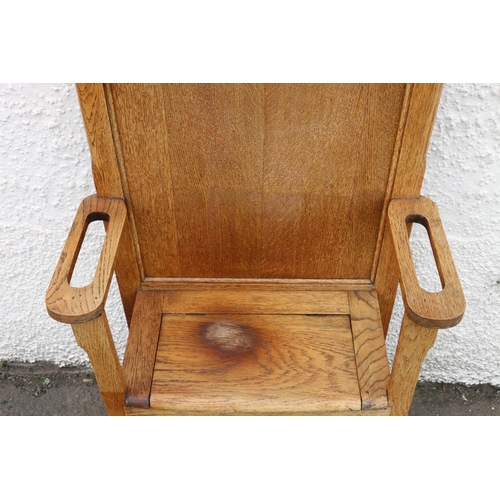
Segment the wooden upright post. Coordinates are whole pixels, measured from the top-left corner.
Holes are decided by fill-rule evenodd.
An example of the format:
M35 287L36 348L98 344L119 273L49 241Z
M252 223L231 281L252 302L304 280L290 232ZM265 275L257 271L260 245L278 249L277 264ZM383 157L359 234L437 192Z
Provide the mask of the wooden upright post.
M111 334L106 315L104 312L102 314L89 322L72 324L72 328L76 339L79 346L87 352L97 380L108 415L124 415L125 395L125 385L122 371Z
M391 415L407 415L409 411L423 361L427 353L434 343L438 332L438 328L427 328L414 323L405 312L401 328L399 339L390 377L388 387L389 404L391 407Z

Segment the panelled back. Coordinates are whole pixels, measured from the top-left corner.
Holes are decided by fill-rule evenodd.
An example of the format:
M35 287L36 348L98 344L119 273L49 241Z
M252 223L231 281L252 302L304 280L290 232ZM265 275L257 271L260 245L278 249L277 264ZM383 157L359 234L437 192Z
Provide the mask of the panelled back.
M105 95L124 196L131 215L131 221L145 277L263 278L370 278L377 248L380 243L384 209L390 194L399 137L404 121L407 86L402 84L163 84L113 84L105 86Z

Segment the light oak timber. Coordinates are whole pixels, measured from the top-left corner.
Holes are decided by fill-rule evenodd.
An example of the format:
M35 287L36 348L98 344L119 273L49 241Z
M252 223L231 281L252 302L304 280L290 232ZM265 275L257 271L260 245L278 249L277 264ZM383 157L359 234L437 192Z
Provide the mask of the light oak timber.
M77 84L76 87L92 160L92 172L97 194L101 197L122 198L128 206L129 215L133 221L133 215L128 201L125 197L116 157L115 145L113 140L103 84ZM115 271L125 313L129 326L131 321L136 293L142 277L140 270L140 257L137 246L134 241L133 229L128 218L126 219L115 266Z
M85 350L89 357L108 415L113 416L117 416L124 415L125 397L125 385L122 370L118 358L105 313L103 312L101 315L85 323L76 323L71 325L77 342L80 347Z
M377 416L389 416L392 409L388 408L380 410L333 412L323 412L319 411L315 412L297 412L292 415L286 412L262 413L250 411L246 411L243 413L239 413L226 411L225 413L193 412L184 412L182 413L156 409L151 408L147 409L126 407L124 410L126 416L344 416L366 416L370 417Z
M50 284L46 294L46 305L49 315L58 321L66 323L79 323L91 320L102 314L114 270L116 255L126 216L126 208L123 200L119 199L100 198L95 196L91 196L84 199L79 207ZM101 220L108 221L107 231L93 280L90 284L84 287L74 287L70 285L71 278L76 262L88 225L94 220Z
M457 325L461 320L465 311L465 299L447 240L436 205L429 199L425 197L420 197L416 199L394 199L389 206L389 218L392 237L398 264L401 288L406 314L417 324L430 328L447 328ZM415 270L409 241L407 225L414 222L419 222L427 229L436 265L442 285L442 292L428 292L421 288Z
M322 85L294 84L118 85L106 85L108 101L127 204L131 207L146 276L292 278L370 278L371 263L365 265L365 253L371 259L377 243L379 226L405 92L405 85ZM299 135L296 129L297 123L302 123Z
M388 386L389 399L389 403L391 407L391 415L398 416L407 415L409 411L423 361L428 351L434 344L438 330L437 328L426 328L414 323L405 312L402 324Z
M391 198L415 198L419 196L425 171L426 156L430 141L433 126L437 112L442 91L442 84L413 84L406 121L397 162L393 185L388 186ZM397 290L398 278L398 271L394 264L395 256L388 225L386 222L382 245L374 280L378 296L383 327L386 334L388 329Z
M148 408L152 381L162 316L163 292L156 292L138 291L129 335L123 362L123 369L126 386L126 405L130 406Z
M380 223L405 91L405 85L366 84L354 85L334 84L273 84L265 86L265 125L263 197L263 247L262 277L299 278L370 278L373 256L376 248Z
M375 292L358 291L349 293L350 314L353 339L363 411L380 408L387 408L387 386L390 373L383 330L381 323L377 297Z
M200 291L205 290L236 290L240 289L253 290L286 291L296 290L323 291L374 290L374 285L369 279L345 280L325 280L287 279L246 279L236 278L232 279L226 278L219 279L215 278L146 278L141 285L141 289L146 290L196 290Z
M77 84L76 87L88 142L92 158L92 170L94 181L99 195L105 197L118 197L123 198L124 193L116 159L115 147L111 133L111 129L104 91L103 84Z
M222 277L227 276L260 277L260 223L263 129L262 86L258 84L200 84L134 85L110 84L122 147L123 163L130 189L130 198L134 211L145 274L149 276Z
M400 199L418 200L425 170L425 159L442 87L437 84L103 84L79 84L77 88L92 158L92 169L98 197L122 199L124 219L120 239L111 217L102 254L105 263L92 284L100 292L94 295L68 285L84 232L82 223L69 235L69 251L62 255L47 296L47 308L55 319L72 323L80 345L88 349L109 413L122 414L126 389L128 403L143 408L125 408L127 414L371 414L387 414L387 388L393 414L407 414L423 358L439 328L458 323L466 305L438 217L420 207L402 206ZM418 286L407 240L412 221L427 223L444 290L430 295ZM128 323L132 328L121 373L103 309L114 266ZM387 331L399 279L402 285L406 309L390 384L382 331ZM120 241L113 249L105 242Z
M361 410L361 403L349 320L349 316L259 315L213 315L195 316L176 314L168 314L163 317L150 401L151 408L178 412L239 413L305 413Z
M107 142L113 141L117 161L113 163L113 170L118 170L124 197L132 207L128 181L124 166L123 155L119 132L117 126L117 117L115 114L115 107L113 101L113 96L109 84L104 84L102 88L103 89L109 116L109 127L107 130L111 130L111 137L109 132L106 137ZM130 233L135 250L139 275L140 280L144 279L145 275L142 255L138 239L137 228L134 211L129 209Z
M403 102L401 115L399 121L398 129L394 147L391 165L388 178L387 189L385 195L382 215L379 227L376 249L374 255L370 279L373 283L375 280L384 238L385 229L387 222L387 211L392 195L392 190L397 169L405 127L408 115L408 111L414 84L406 84L405 89L405 93Z
M425 172L426 157L443 87L443 84L428 83L424 84L413 84L412 92L396 171L392 193L393 198L413 197L419 195Z
M292 314L296 315L305 314L349 314L349 304L347 293L338 291L332 292L298 291L252 291L248 290L226 291L217 291L204 291L168 292L164 293L163 312L173 313L240 314Z
M145 156L141 158L134 156L128 160L139 164L143 171L152 165L156 165L158 156L162 154L165 141L159 140L157 133L158 127L151 127L148 125L154 123L154 111L158 106L147 105L155 97L151 93L151 87L144 87L124 84L124 88L130 90L135 88L142 89L138 94L139 100L143 101L139 109L145 112L147 116L136 116L130 135L121 135L120 128L121 118L123 114L129 115L134 113L131 109L132 103L117 111L116 106L120 101L115 101L114 84L105 84L104 88L119 172L124 193L131 206L137 205L132 198L130 185L134 191L134 179L129 183L124 155L129 149L129 143L133 145L132 150L136 151L134 145L140 145L138 149L145 151ZM148 197L154 205L154 211L148 214L153 222L160 218L164 220L164 227L168 227L170 223L176 223L172 218L173 211L171 186L169 180L169 169L163 172L163 184L167 191L168 196L162 199L158 199L158 185L159 180L155 173L158 169L154 169L146 175L142 179L146 182ZM141 225L140 215L135 209L130 216L132 232L137 254L141 280L145 279L146 273L144 267L143 250L147 252L148 248L141 249L137 225ZM172 241L177 241L175 231L167 236ZM172 255L163 256L171 261ZM160 231L157 236L163 236ZM144 133L149 137L144 137ZM161 86L152 86L157 88Z

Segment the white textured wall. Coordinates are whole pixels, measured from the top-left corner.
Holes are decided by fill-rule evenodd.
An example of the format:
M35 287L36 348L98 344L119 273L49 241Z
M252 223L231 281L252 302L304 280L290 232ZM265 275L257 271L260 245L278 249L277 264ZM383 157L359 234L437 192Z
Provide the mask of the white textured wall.
M1 84L0 89L0 266L0 309L2 316L0 331L0 360L36 361L47 360L63 365L87 362L86 356L76 345L69 326L58 324L47 316L44 304L44 295L79 201L94 191L90 170L90 159L74 87L70 84ZM500 384L500 330L495 320L500 314L500 233L496 224L500 217L500 84L450 84L445 87L432 140L423 192L438 204L466 296L468 307L463 322L453 329L440 331L436 345L426 359L421 378L435 381ZM115 284L111 291L107 310L119 353L123 354L127 333ZM396 306L388 342L389 355L393 355L402 308L400 299ZM415 247L419 258L426 260L421 239L416 238ZM421 282L431 287L431 273L423 269Z
M1 84L0 89L0 236L0 309L2 316L0 331L0 360L38 361L45 360L63 365L87 363L86 355L76 344L70 326L57 323L48 316L44 303L45 293L78 205L85 196L95 193L90 170L90 158L74 84ZM107 311L119 351L123 354L127 333L115 285L113 286Z

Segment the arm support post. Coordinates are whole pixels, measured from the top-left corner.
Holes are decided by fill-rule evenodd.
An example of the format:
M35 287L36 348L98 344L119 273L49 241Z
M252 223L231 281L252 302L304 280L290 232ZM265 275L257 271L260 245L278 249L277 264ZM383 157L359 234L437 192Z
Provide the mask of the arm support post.
M395 415L400 416L408 414L411 404L421 368L425 357L428 351L433 345L437 335L438 329L429 328L423 327L413 322L405 312L401 328L397 348L388 385L389 404L391 408L391 415Z
M126 207L123 199L105 198L90 196L83 200L79 207L46 295L46 304L49 315L58 321L71 324L78 345L86 351L90 359L107 411L109 415L123 415L125 402L125 385L122 372L105 313L104 307L114 270L116 255L126 216ZM84 287L74 287L69 284L88 225L95 220L103 220L107 225L105 238L93 280L90 284Z
M436 205L428 198L421 197L413 199L393 199L389 206L389 222L399 273L399 280L405 307L405 311L389 383L389 398L393 415L406 415L409 410L420 371L425 356L434 343L439 328L448 328L457 325L461 320L465 311L465 299ZM414 222L422 223L427 230L441 282L442 290L438 292L427 292L420 287L413 262L409 241L409 225Z
M125 384L123 374L116 351L105 312L104 311L101 315L86 323L76 323L72 324L73 333L79 346L86 351L89 357L108 415L124 415L125 397Z

